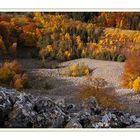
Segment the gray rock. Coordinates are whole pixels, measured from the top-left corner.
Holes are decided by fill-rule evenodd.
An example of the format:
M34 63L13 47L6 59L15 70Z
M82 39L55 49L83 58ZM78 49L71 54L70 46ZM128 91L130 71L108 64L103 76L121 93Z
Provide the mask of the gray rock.
M137 118L136 121L136 123L140 123L140 118Z
M101 109L98 104L96 98L92 96L93 97L91 97L87 100L83 102L82 106L84 111L87 112L88 112L92 115L99 114L101 110Z
M82 128L82 126L77 120L71 119L67 124L65 128Z
M125 128L140 128L140 124L138 123L139 124L135 123L137 124L130 125Z
M3 91L2 89L0 92L0 126L2 126L4 122L4 120L6 120L10 111L11 111L12 107L12 105L9 99Z
M8 89L0 87L0 126L1 128L5 127L20 128L71 128L127 128L139 128L140 126L140 118L133 115L132 116L128 113L126 113L114 110L105 109L101 109L98 104L95 98L91 96L87 101L86 99L83 103L73 104L66 104L63 100L63 102L54 101L51 99L45 96L35 96L28 94L22 93L12 89Z

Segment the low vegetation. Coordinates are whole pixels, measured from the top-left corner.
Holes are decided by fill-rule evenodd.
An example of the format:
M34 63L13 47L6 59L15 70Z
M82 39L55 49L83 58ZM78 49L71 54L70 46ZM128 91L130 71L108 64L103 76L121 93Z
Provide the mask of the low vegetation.
M111 108L119 110L124 110L125 108L125 106L120 103L117 99L118 98L114 98L115 90L116 89L107 87L107 82L102 78L98 77L94 79L93 79L90 77L88 77L88 80L86 86L85 84L78 95L77 93L77 99L80 100L85 100L92 96L94 96L97 100L100 106L104 108Z
M135 91L140 93L140 58L139 60L140 56L140 51L137 52L133 54L132 55L126 62L124 67L124 71L121 78L122 81L122 85L125 87L130 88L135 90Z
M0 85L5 85L10 87L15 88L18 90L19 90L25 87L26 85L27 87L27 84L28 78L26 74L22 72L21 67L21 65L16 62L18 61L13 60L15 61L9 62L4 62L0 68Z
M121 54L114 53L109 51L105 51L107 52L100 52L95 55L94 58L98 60L104 60L113 61L124 62L126 59L125 55Z
M89 67L83 64L74 64L70 65L67 69L62 69L59 71L60 75L68 76L75 77L85 76L89 75L91 70L90 71Z

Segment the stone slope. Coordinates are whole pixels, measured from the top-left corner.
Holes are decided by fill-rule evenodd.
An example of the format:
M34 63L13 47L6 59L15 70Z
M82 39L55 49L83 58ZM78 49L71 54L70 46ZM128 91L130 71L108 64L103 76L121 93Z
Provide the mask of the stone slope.
M79 105L72 104L68 104L60 100L54 101L51 99L45 96L38 96L28 95L22 92L17 92L16 90L8 89L0 87L0 127L3 128L58 128L119 128L132 127L130 126L136 127L140 126L140 118L136 117L137 116L132 116L128 113L120 112L113 110L105 110L100 107L94 97L92 97L85 101L78 104Z

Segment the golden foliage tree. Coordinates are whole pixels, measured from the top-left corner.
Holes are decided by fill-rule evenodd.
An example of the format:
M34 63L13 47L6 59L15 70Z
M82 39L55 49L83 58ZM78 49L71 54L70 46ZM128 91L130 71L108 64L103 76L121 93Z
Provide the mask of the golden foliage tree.
M121 78L122 82L122 84L124 87L131 88L137 91L138 92L140 92L140 58L139 60L140 56L140 51L138 51L132 55L126 62L124 67L124 71Z

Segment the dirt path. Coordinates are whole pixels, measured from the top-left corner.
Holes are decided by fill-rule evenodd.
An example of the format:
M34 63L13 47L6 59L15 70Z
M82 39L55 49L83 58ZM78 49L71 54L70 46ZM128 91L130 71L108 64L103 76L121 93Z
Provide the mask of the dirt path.
M23 63L25 63L26 64L24 68L27 68L30 73L36 77L39 77L34 79L34 87L36 88L28 91L31 92L35 94L44 94L53 98L58 99L64 99L68 102L72 102L75 98L75 94L80 90L82 86L81 85L86 82L86 77L68 77L60 76L59 73L59 68L56 69L40 69L38 65L39 64L37 61L33 62L35 60L29 61L29 60ZM124 63L118 62L103 61L84 58L82 59L78 59L65 62L61 63L59 63L59 67L66 67L74 63L83 63L93 70L91 74L92 79L93 78L97 77L101 77L105 79L109 84L111 86L115 87L116 91L116 92L113 96L115 97L113 98L118 98L123 104L127 106L127 111L131 112L132 113L140 113L140 95L129 89L123 89L119 86L120 82L120 77L123 71L123 69ZM49 68L52 63L53 65L53 62L47 62L48 68ZM34 64L30 70L30 62Z

